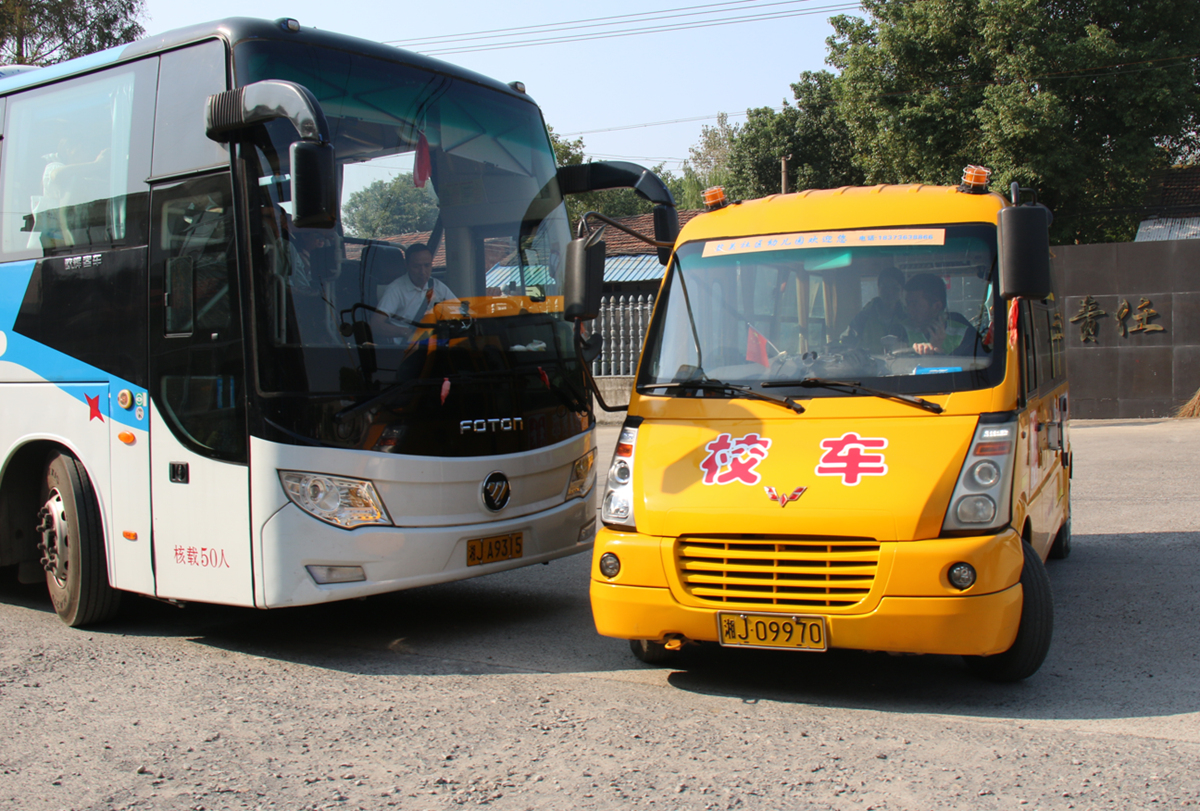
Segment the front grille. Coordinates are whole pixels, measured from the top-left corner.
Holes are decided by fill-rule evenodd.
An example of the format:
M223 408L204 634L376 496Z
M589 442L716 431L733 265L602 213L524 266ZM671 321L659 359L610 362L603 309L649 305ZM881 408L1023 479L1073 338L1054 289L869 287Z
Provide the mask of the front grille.
M880 543L869 539L803 539L748 535L700 538L683 536L676 544L676 564L681 584L687 593L701 602L717 605L736 605L760 608L849 608L865 600L872 587L880 558Z

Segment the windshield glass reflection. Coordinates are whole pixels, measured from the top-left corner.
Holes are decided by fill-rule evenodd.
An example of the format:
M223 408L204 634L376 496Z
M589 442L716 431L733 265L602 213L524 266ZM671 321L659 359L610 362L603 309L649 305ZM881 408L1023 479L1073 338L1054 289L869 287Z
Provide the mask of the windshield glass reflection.
M970 225L778 234L690 243L679 250L647 344L639 385L709 379L741 385L784 387L791 380L806 397L845 392L800 385L806 378L870 381L884 389L911 393L949 391L994 385L1003 375L1003 352L994 352L995 229L991 226Z

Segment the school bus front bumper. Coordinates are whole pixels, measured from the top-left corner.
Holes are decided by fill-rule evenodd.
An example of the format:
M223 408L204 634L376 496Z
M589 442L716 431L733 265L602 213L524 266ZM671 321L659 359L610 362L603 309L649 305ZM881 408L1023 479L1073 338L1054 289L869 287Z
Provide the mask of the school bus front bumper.
M816 619L820 624L824 647L929 654L988 655L1006 651L1014 641L1021 614L1022 592L1019 580L1023 561L1020 536L1010 529L992 536L885 542L791 539L666 538L602 529L595 542L590 594L595 623L599 634L626 639L719 641L721 617L745 616ZM946 572L958 562L971 563L979 579L967 590L950 585ZM622 562L616 577L604 577L597 563L608 552Z

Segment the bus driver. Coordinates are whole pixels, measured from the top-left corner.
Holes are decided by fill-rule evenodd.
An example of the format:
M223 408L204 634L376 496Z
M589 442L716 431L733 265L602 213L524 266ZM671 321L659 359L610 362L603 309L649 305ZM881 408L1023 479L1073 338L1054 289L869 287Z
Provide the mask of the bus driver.
M429 247L421 243L410 245L406 253L406 273L397 278L386 287L379 301L372 327L377 340L390 338L402 343L409 335L414 327L434 304L445 301L454 301L458 299L447 285L440 281L432 278L433 254Z

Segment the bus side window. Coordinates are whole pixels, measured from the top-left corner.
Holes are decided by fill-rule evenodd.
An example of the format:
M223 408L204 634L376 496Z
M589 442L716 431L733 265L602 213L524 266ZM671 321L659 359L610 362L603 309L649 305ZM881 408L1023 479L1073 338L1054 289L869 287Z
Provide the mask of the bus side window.
M1023 398L1033 394L1038 389L1037 355L1035 346L1034 329L1034 315L1031 311L1030 303L1022 299L1019 303L1019 314L1022 373L1022 394Z
M147 173L147 151L141 141L147 137L146 114L153 104L157 60L148 60L14 95L8 99L2 187L3 206L0 210L0 254L10 259L79 252L106 247L143 244L141 208L145 198L138 194Z
M228 146L209 139L206 135L207 96L224 91L227 86L225 45L219 41L209 41L162 55L161 62L155 120L151 173L156 178L202 169L229 165Z

